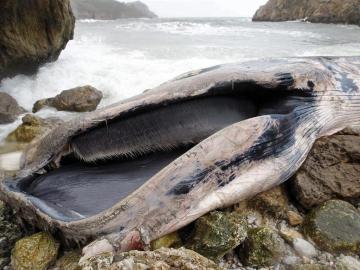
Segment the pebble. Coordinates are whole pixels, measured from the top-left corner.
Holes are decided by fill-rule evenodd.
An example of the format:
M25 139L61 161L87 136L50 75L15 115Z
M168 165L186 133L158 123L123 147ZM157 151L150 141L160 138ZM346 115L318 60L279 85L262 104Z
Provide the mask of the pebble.
M316 256L318 254L317 251L313 245L307 241L303 239L297 238L298 239L294 239L292 243L293 247L297 253L299 255L303 257L312 258Z

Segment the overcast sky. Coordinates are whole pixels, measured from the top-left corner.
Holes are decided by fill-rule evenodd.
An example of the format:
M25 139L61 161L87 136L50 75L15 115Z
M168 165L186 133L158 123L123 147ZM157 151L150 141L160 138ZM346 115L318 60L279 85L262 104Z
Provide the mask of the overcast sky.
M268 0L140 0L149 6L151 10L161 17L215 17L251 17L255 12L259 6L265 4ZM127 2L131 2L131 0L121 0Z

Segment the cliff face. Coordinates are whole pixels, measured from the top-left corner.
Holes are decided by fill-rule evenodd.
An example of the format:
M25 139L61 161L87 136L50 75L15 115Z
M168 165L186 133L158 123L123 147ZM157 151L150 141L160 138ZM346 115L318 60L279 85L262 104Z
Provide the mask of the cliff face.
M33 73L42 64L49 61L55 61L68 42L73 36L75 21L70 5L69 0L29 0L25 1L1 0L0 13L0 80L7 76L12 76L21 73Z
M74 13L77 19L91 19L110 20L122 18L153 18L157 17L146 5L139 1L135 2L125 3L119 2L115 0L72 0L71 2Z
M269 0L264 6L260 7L254 16L252 21L283 21L305 19L308 21L316 23L336 23L355 24L360 25L360 0Z

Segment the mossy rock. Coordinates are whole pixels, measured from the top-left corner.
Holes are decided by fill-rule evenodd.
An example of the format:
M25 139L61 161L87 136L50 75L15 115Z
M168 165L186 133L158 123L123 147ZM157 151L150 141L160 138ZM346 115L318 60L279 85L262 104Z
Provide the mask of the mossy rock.
M161 248L180 247L182 242L177 232L176 232L169 234L162 237L158 239L151 242L151 248L152 250L156 250Z
M58 255L59 245L53 237L49 233L41 232L17 241L11 255L11 264L14 270L45 270L54 263Z
M325 203L311 212L306 218L303 226L304 232L310 238L322 249L329 252L342 253L360 253L360 212L353 206L346 202L338 200L332 200Z
M12 132L8 136L6 139L7 142L14 143L14 142L19 143L29 143L34 140L34 139L44 135L50 129L59 124L63 122L58 119L43 119L31 114L26 114L22 119L23 123L19 126Z
M23 233L20 226L19 225L15 223L12 211L1 201L0 202L0 238L1 242L0 247L0 257L5 256L5 257L10 256L11 250L14 245L16 241L22 237Z
M81 270L81 268L78 264L81 256L81 252L79 251L72 251L66 253L58 260L56 264L56 268L59 270Z
M253 266L257 266L262 267L271 266L279 262L284 255L286 250L285 243L281 237L273 230L267 227L259 227L261 228L250 229L248 233L248 237L243 246L239 251L239 255L242 260L246 265Z
M110 269L112 270L125 269L148 269L169 270L173 269L190 270L221 270L222 268L210 260L193 251L184 248L176 249L161 248L155 251L132 251L121 254L115 257L115 262Z
M79 262L79 264L82 270L109 270L114 260L114 256L112 252L107 252L85 259L82 258Z
M195 228L186 246L186 247L195 251L212 260L217 260L223 257L227 253L241 244L247 238L247 223L245 217L236 212L228 213L215 211L198 219L195 223Z
M288 207L289 203L287 195L285 190L283 186L278 186L270 190L259 194L252 199L248 201L248 206L254 209L259 211L263 214L277 218L283 218L287 216Z

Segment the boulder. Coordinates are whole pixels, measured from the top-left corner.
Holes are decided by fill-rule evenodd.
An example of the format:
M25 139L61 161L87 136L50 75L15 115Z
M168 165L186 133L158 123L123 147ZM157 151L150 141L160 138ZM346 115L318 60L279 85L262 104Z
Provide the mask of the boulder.
M12 143L29 143L35 139L40 137L46 134L50 130L54 127L64 122L58 118L43 119L31 114L27 114L22 118L23 123L7 136L6 141Z
M358 0L296 0L298 1L290 0L269 0L267 3L259 8L253 17L253 21L281 21L298 20L303 19L310 22L319 23L336 23L355 24L360 25L360 6Z
M84 86L62 91L60 94L53 98L44 99L36 102L33 107L34 114L45 107L53 107L60 111L83 112L87 112L95 110L103 97L102 92L93 87L89 86Z
M195 251L204 256L210 259L215 260L222 258L225 254L241 244L247 238L247 223L245 217L235 212L229 213L214 211L198 219L195 223L195 228L186 246L188 248Z
M249 266L254 267L254 266L261 267L273 266L277 263L279 263L284 256L286 251L286 247L285 243L279 235L273 230L268 227L261 227L249 230L248 237L245 242L243 246L239 250L239 256L244 263Z
M26 270L30 269L35 270L45 270L52 265L55 261L57 257L58 253L59 245L51 235L47 233L41 232L22 239L18 241L12 251L11 260L11 264L14 270Z
M5 77L23 73L28 74L34 73L41 64L51 61L55 61L69 40L73 38L75 19L72 13L69 0L42 0L22 1L4 0L1 2L0 17L0 80Z
M25 113L25 109L24 109L18 105L17 101L12 97L6 93L0 93L0 124L6 124L14 122L18 117L21 114Z
M318 247L327 252L342 253L360 253L360 212L353 206L347 202L336 200L332 200L325 203L311 212L306 218L303 225L304 233L316 243Z
M340 133L332 136L322 138L316 142L307 159L300 169L289 183L290 188L294 196L304 208L311 209L331 199L340 199L355 203L359 201L360 195L360 135L353 130L348 129Z
M109 20L113 20L121 18L155 18L158 16L152 12L145 4L139 1L126 3L113 0L71 0L71 4L75 15L77 19L88 19Z

